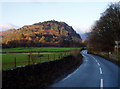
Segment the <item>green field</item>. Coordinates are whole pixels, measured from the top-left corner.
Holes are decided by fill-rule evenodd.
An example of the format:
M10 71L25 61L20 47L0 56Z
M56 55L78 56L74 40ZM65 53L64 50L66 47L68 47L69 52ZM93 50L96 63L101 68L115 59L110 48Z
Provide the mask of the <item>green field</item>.
M39 63L48 61L61 58L61 57L69 55L71 51L69 50L77 49L81 49L79 48L68 48L52 47L43 47L39 48L33 47L35 48L14 48L2 49L2 52L7 52L5 53L0 54L1 56L2 54L2 68L3 70L11 68L15 68L15 64L18 68L18 66L22 66L34 63ZM11 53L13 52L18 52L16 53ZM23 53L18 53L21 52ZM30 59L29 57L30 54ZM16 59L16 64L15 62Z
M26 52L35 51L33 52L37 51L35 52L40 51L46 51L50 52L59 51L67 51L75 49L81 49L79 48L72 48L58 47L28 47L30 48L26 47L22 47L18 48L12 48L2 49L2 52Z

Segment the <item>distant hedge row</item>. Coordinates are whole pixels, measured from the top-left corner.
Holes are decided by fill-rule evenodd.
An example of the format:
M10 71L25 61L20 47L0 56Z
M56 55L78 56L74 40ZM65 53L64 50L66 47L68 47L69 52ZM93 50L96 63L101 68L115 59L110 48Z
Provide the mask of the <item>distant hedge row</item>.
M38 42L34 42L31 40L32 41L26 40L12 40L14 41L10 41L6 44L2 44L2 46L1 44L2 48L9 48L22 47L83 47L86 46L82 43L74 41L62 40L61 42L57 43L44 43Z

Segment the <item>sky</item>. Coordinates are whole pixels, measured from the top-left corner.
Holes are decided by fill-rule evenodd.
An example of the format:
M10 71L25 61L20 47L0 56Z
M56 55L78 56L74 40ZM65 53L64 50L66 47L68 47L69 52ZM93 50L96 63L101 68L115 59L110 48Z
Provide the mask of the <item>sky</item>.
M101 15L101 13L103 13L110 3L109 1L103 2L91 2L85 1L87 2L1 2L1 20L0 24L5 24L7 23L15 25L21 27L25 25L30 25L36 23L51 20L55 19L54 20L66 22L66 23L74 28L77 32L81 34L89 31L90 27L94 25L95 21L99 19Z

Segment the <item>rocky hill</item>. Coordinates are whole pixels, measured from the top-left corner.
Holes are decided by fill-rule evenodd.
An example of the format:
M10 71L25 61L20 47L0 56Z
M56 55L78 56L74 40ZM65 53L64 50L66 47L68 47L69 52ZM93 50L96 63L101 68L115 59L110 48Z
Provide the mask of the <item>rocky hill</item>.
M73 28L64 22L60 22L53 20L49 21L48 21L36 23L32 25L28 25L21 27L23 28L15 29L10 29L6 31L1 32L0 34L0 38L2 42L1 42L4 48L5 47L12 47L25 46L23 47L30 46L42 47L45 46L50 46L67 47L74 47L78 46L77 47L81 45L81 39L80 35L75 32Z

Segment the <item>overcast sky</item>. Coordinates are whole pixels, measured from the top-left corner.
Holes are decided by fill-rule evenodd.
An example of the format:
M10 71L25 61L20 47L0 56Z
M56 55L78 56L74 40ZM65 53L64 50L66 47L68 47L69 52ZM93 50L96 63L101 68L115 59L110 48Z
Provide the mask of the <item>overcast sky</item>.
M110 1L103 2L91 2L85 1L87 2L1 2L1 12L2 22L0 22L1 23L8 23L21 27L24 25L30 25L35 23L40 22L51 20L63 21L67 23L69 25L73 27L77 32L82 33L87 32L90 27L94 24L94 22L100 18L102 11L103 13L108 6L109 3L110 5Z

